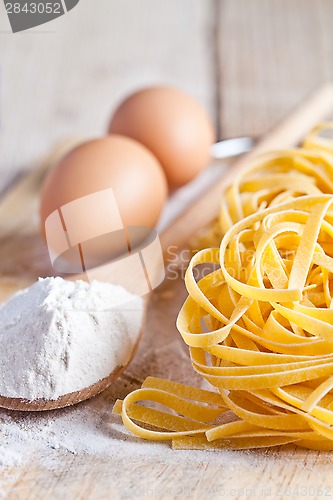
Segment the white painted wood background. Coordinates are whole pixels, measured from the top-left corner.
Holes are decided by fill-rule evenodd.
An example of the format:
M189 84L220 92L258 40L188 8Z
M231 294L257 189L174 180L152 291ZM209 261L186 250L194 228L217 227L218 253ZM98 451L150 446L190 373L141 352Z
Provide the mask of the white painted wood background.
M160 83L178 86L191 94L206 106L216 125L220 137L262 134L296 105L318 84L333 78L333 1L326 0L81 0L76 9L49 24L13 36L2 2L0 6L0 190L19 172L32 168L56 143L67 137L88 137L103 134L112 111L123 96L141 86ZM278 450L248 454L237 453L222 457L220 463L215 454L194 463L186 461L180 467L167 452L165 460L157 461L149 455L139 462L118 460L96 460L90 457L63 456L63 466L57 474L40 470L34 463L20 471L10 471L3 477L0 498L78 498L91 499L140 497L149 498L205 498L266 496L296 498L295 491L282 488L311 485L333 487L331 454L320 454L290 448L283 456ZM164 325L169 340L177 337L174 322L179 304L172 303L172 298L164 300L157 294L155 315L148 324L151 338L157 339L160 324ZM147 367L139 366L137 361L129 372L140 380L146 375ZM155 374L166 375L157 357L150 362L150 369ZM168 298L168 289L158 292ZM307 496L314 497L309 489Z

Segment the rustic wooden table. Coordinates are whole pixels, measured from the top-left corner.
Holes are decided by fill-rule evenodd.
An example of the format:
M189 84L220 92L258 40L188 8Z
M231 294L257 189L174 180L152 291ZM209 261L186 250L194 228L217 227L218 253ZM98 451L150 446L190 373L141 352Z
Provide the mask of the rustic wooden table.
M333 78L333 2L329 0L161 0L100 0L96 2L81 0L77 7L63 17L36 29L12 35L2 2L0 6L0 152L0 189L4 188L21 171L34 167L39 158L65 137L96 136L104 132L111 111L125 94L138 87L158 83L175 85L189 92L206 106L214 120L220 138L241 135L260 136L297 104L318 84ZM191 459L187 454L182 462L165 444L165 456L162 460L149 448L141 454L129 447L127 456L116 454L113 459L59 452L60 462L56 468L43 467L32 459L31 464L0 471L0 498L97 498L153 498L286 497L308 496L313 498L333 495L330 455L289 448L282 454L277 450L251 453L231 452L227 454L202 453ZM172 376L173 365L163 366L162 346L179 341L174 325L178 305L171 300L176 292L182 297L184 290L180 282L163 287L155 297L156 312L148 322L149 340L143 343L138 360L150 342L146 365L136 361L121 382L96 403L104 416L113 398L123 396L131 384L136 385L148 374ZM158 338L160 324L164 325L166 339ZM184 350L179 348L186 367ZM114 439L111 424L110 439Z

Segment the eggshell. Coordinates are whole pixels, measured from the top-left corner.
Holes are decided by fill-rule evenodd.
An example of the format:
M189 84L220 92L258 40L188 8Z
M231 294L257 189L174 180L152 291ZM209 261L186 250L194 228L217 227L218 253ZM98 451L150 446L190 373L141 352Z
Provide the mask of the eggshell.
M142 145L129 138L117 135L112 135L106 137L85 142L69 152L48 174L42 187L40 202L40 215L42 232L45 236L45 222L49 215L69 203L91 194L112 188L120 215L122 224L125 228L131 226L153 228L158 220L167 196L167 182L163 171L154 155ZM118 239L116 230L113 235L93 239L89 245L85 244L85 259L89 267L101 264L128 249L124 244L124 232L120 230ZM92 232L103 235L108 225L102 206L100 210L100 216L90 218L84 215L84 211L76 210L73 232L84 235ZM67 253L67 257L70 261L74 261L77 255L74 251L74 255ZM138 236L144 232L137 231Z
M191 97L179 90L167 87L153 87L136 92L123 101L116 111L111 120L108 131L130 137L145 145L157 157L165 171L169 184L174 187L182 186L194 178L208 163L210 159L210 147L215 139L214 129L210 119L204 108Z

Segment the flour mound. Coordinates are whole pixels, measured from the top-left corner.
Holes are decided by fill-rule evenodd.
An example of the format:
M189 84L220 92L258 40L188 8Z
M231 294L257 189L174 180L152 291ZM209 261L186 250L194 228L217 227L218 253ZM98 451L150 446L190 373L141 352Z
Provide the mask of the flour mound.
M45 399L54 400L61 396L87 387L106 377L118 367L127 365L140 332L143 312L142 299L129 293L123 287L95 281L90 284L83 281L70 282L58 277L41 279L28 288L18 292L0 306L0 395L7 397L28 399L26 400Z

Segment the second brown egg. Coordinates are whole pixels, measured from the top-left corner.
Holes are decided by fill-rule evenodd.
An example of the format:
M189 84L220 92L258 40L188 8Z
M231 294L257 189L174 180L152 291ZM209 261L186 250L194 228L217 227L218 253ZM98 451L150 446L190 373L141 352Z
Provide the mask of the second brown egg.
M109 127L109 133L121 134L132 138L146 146L156 157L164 169L169 185L175 188L182 186L190 181L210 162L210 148L215 139L214 129L208 114L200 104L187 94L177 89L169 87L152 87L137 92L131 95L119 106L111 120Z

